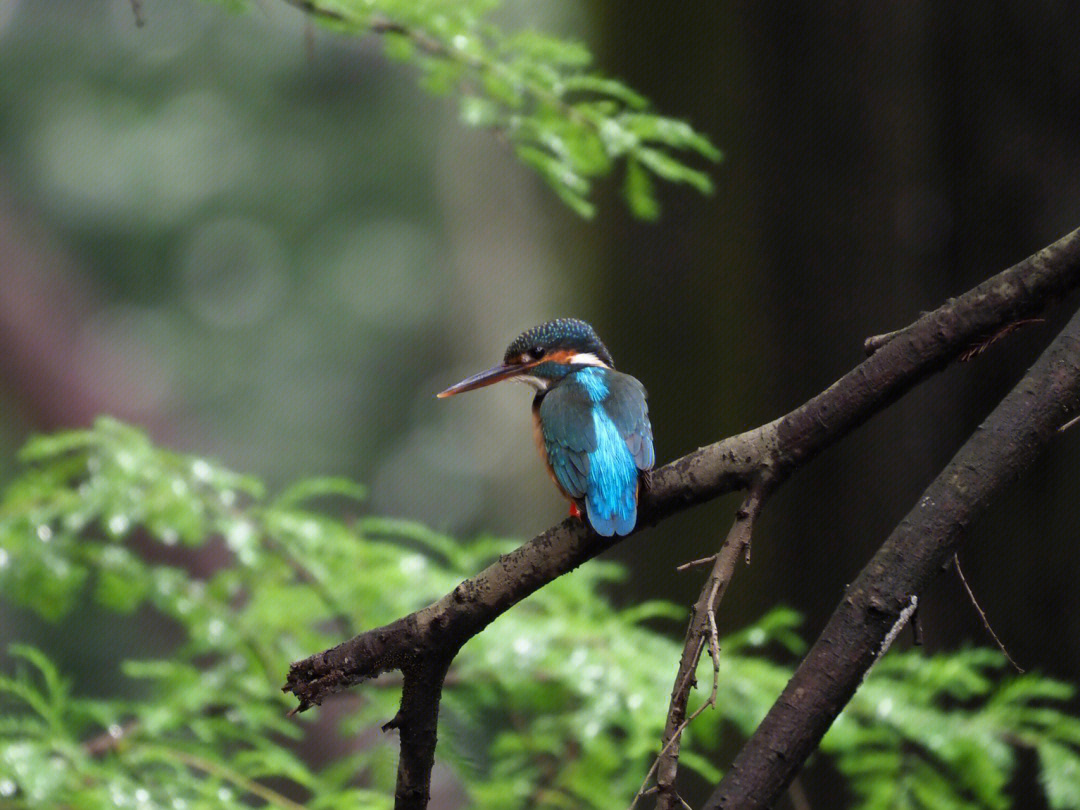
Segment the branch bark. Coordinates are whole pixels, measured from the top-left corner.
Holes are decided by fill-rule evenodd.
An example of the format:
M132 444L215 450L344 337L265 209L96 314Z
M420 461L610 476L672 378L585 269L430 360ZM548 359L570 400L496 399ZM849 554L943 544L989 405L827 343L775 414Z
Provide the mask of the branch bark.
M820 394L787 415L758 428L702 448L655 470L640 505L638 530L672 514L765 478L774 486L928 376L940 370L976 341L988 337L1008 324L1041 311L1050 301L1080 286L1080 232L1076 231L893 334L873 354ZM509 608L544 585L611 547L623 538L602 538L587 530L579 520L566 520L501 558L433 604L388 625L361 634L333 648L293 664L283 689L297 696L299 712L350 686L389 670L434 672L453 658L463 644ZM402 735L402 757L419 762L423 758L405 746L421 743ZM398 808L423 808L424 801L403 801L399 793ZM434 724L424 744L434 748Z
M396 716L382 727L384 731L394 728L399 729L401 754L398 764L395 807L426 807L430 797L430 783L437 737L437 719L443 686L452 658L445 657L409 666L404 668L401 706Z
M887 646L887 639L914 598L957 552L968 527L1000 490L1014 480L1056 436L1059 428L1080 406L1080 311L1025 376L964 445L857 577L791 681L740 753L708 802L705 810L767 808L780 796Z
M719 654L715 615L739 561L748 554L755 522L762 509L769 482L760 480L749 491L716 557L711 571L693 608L669 706L661 751L656 764L657 810L678 810L684 803L675 788L681 737L687 726L708 706L715 706L719 665ZM700 657L708 644L713 657L714 679L711 694L707 701L692 714L687 716L689 696L696 683L695 675Z

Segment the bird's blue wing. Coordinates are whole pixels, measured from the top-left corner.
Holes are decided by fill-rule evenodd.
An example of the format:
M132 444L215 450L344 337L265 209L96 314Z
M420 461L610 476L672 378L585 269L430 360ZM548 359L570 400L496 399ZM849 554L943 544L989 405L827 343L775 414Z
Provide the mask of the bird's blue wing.
M649 469L655 460L643 385L633 378L608 369L589 367L576 372L545 395L540 407L540 423L550 466L559 484L574 498L584 500L589 522L598 533L605 536L629 534L636 523L638 483L638 469Z
M568 495L577 500L584 499L588 490L590 467L589 454L596 451L596 435L592 412L592 404L585 391L578 386L564 384L557 386L545 395L540 406L539 421L548 463L558 483Z
M618 372L610 371L606 375L609 394L603 401L603 406L619 434L626 443L638 469L643 470L650 470L655 465L655 455L651 425L648 415L645 387L635 378Z

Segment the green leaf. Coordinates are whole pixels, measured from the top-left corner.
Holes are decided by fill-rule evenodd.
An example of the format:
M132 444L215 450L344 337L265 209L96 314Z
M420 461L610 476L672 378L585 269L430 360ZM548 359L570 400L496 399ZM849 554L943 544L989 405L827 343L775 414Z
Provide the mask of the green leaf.
M289 509L297 507L311 499L330 496L336 496L361 501L366 498L367 490L363 485L346 478L330 476L304 479L288 487L273 501L273 509Z
M46 619L54 622L69 613L74 606L88 576L87 568L54 549L35 549L31 546L32 551L12 562L11 578L7 578L7 596L15 602L33 610Z
M561 81L563 95L574 93L589 93L614 99L633 109L645 109L648 105L648 99L634 91L619 81L592 74L580 74L565 77Z
M521 145L516 150L519 158L536 169L561 199L583 218L591 218L595 213L595 206L584 197L588 190L588 182L574 171L573 168L546 152L533 146Z
M527 56L529 63L581 69L588 66L592 60L592 55L582 43L562 40L534 31L526 30L507 37L501 47L503 53L520 57Z
M627 162L627 167L624 190L625 197L633 214L639 218L647 220L654 220L658 218L660 213L660 206L650 177L637 160L631 158Z
M24 462L43 461L76 450L83 450L93 445L97 437L94 432L86 430L73 430L47 435L36 435L31 437L19 452L18 458Z
M481 85L490 100L508 113L521 109L526 102L526 91L521 82L501 72L486 72L481 78Z
M503 119L503 115L498 105L489 99L466 95L461 98L460 115L462 122L469 126L476 127L494 127L500 124Z
M149 590L145 579L126 577L118 571L103 571L99 575L95 592L95 598L103 606L120 613L131 613L142 604Z
M706 175L683 165L676 154L690 152L715 161L722 156L706 137L684 122L649 112L649 100L622 82L588 69L594 59L584 44L529 29L509 34L488 19L501 2L497 0L438 0L421 4L376 0L361 4L347 0L313 0L302 5L318 23L354 34L380 33L388 57L413 65L419 72L421 86L434 95L458 95L462 123L504 132L520 158L539 173L562 200L581 216L592 217L595 208L589 200L592 180L611 174L616 159L632 155L639 166L627 168L629 189L624 196L636 216L655 220L659 206L641 169L647 168L659 177L706 190L710 185ZM553 164L517 147L522 143L537 144L557 160ZM635 153L642 144L649 144L663 157L643 157Z
M425 90L437 96L446 96L457 90L465 75L465 69L461 64L454 62L428 58L425 62L425 71L421 78L421 83Z
M69 684L53 663L43 652L32 646L13 642L7 649L11 655L31 665L40 678L43 687L40 691L33 687L29 680L15 680L5 679L0 687L19 696L58 731L61 727L61 719L67 703L69 688Z
M702 172L694 170L663 152L649 147L638 147L633 153L636 159L644 166L657 175L672 182L689 184L703 194L711 194L713 189L712 182L708 176Z
M637 624L647 621L660 618L675 621L685 621L688 617L687 610L683 607L659 600L649 600L623 610L620 614L621 618L628 623Z
M393 796L385 792L381 793L375 791L356 788L350 788L339 791L325 793L314 796L306 805L307 810L338 810L342 808L363 808L363 810L389 810L393 805Z
M304 807L389 806L397 766L393 745L345 746L311 765L293 750L308 724L284 717L293 703L278 691L290 663L364 628L382 626L439 597L518 543L502 538L453 539L414 522L337 514L341 498L363 495L355 483L334 478L300 481L268 505L259 497L237 498L236 474L197 458L156 448L138 431L102 419L73 450L47 449L17 472L0 505L0 540L6 554L0 599L45 611L83 604L87 577L108 610L126 612L147 599L168 621L178 643L158 660L126 662L120 671L137 682L127 697L77 699L86 684L73 681L42 652L17 646L17 676L0 675L0 769L22 768L11 781L26 806L96 808L117 803L164 807L180 796L192 810L245 801L261 806L287 805L273 792L286 786ZM613 795L632 796L656 754L673 672L657 661L676 662L682 645L652 629L656 619L686 624L688 606L651 601L616 610L603 595L604 586L626 575L617 563L594 561L542 588L468 643L454 661L440 726L440 760L456 773L470 807L514 810L606 807ZM979 649L932 656L892 652L881 660L822 742L859 808L1001 808L1016 767L1015 745L1037 750L1045 798L1053 809L1075 807L1080 721L1067 713L1074 688L1034 673L1017 678L1003 674L1000 653ZM788 662L803 646L796 612L781 607L721 641L718 706L689 727L682 756L685 767L715 781L717 757L732 729L747 733L758 723L790 677L790 667L761 656L765 651ZM204 576L142 556L118 539L140 528L141 520L165 537L173 521L186 522L197 543L219 534L234 556ZM337 723L345 740L371 733L398 709L400 690L373 684ZM714 663L703 655L694 705L704 699ZM116 739L105 756L89 756L84 744L102 734ZM372 792L352 788L357 773ZM110 650L114 640L102 636L94 644ZM550 162L560 159L529 141Z
M461 557L462 545L454 539L434 531L422 523L402 519L372 516L358 518L355 524L356 531L361 535L374 540L385 538L408 541L459 565L465 564Z
M675 119L651 114L637 114L629 113L619 117L619 122L643 141L661 144L674 149L689 149L714 162L720 161L724 155L705 136L698 133L686 123Z
M1050 741L1043 741L1037 747L1040 764L1040 780L1044 788L1048 805L1054 810L1075 810L1080 807L1080 757L1074 750Z
M398 33L388 33L384 35L383 42L384 51L388 57L394 60L402 62L407 62L413 59L416 54L416 47L414 42L406 35Z

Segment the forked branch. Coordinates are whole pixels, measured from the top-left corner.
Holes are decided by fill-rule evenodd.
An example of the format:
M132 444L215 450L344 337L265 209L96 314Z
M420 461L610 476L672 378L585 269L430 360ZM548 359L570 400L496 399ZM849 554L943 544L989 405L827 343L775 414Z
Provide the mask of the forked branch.
M758 428L702 448L655 470L640 507L639 530L679 511L737 489L749 488L764 474L775 485L928 376L940 370L972 344L1021 319L1037 314L1051 301L1080 286L1080 231L1076 231L893 334L869 357L820 394L787 415ZM441 677L434 677L467 641L505 611L541 587L612 546L623 538L602 538L587 530L580 521L567 520L505 555L436 602L389 625L369 631L291 666L284 689L298 697L300 712L353 684L390 670L403 670L409 683L409 673L426 672L430 692L441 689ZM430 762L411 746L434 749L435 726L426 724L415 736L402 733L402 756L412 762ZM398 809L425 807L426 791L400 781L415 772L399 772ZM438 698L426 705L437 709Z
M718 689L719 653L715 614L738 563L748 552L756 519L761 511L769 483L763 476L750 490L736 514L733 524L716 556L712 569L693 608L668 712L661 753L655 766L658 798L657 810L674 810L683 804L675 785L682 734L692 721L709 706L714 706ZM687 715L689 696L695 685L698 663L707 646L713 661L713 684L709 698L691 715Z
M970 524L1005 486L1013 481L1059 434L1059 427L1080 408L1080 315L1079 311L1026 375L973 434L860 573L783 692L739 754L705 808L770 808L859 686L871 666L887 648L891 637L917 604L917 595L958 551Z

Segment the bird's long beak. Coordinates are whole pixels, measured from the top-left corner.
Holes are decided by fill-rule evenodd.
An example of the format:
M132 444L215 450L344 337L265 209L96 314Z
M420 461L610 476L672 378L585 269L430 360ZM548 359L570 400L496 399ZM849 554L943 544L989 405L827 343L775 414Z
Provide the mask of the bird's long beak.
M527 371L530 366L519 364L501 364L471 376L437 394L437 398L445 398L460 393L496 383Z

